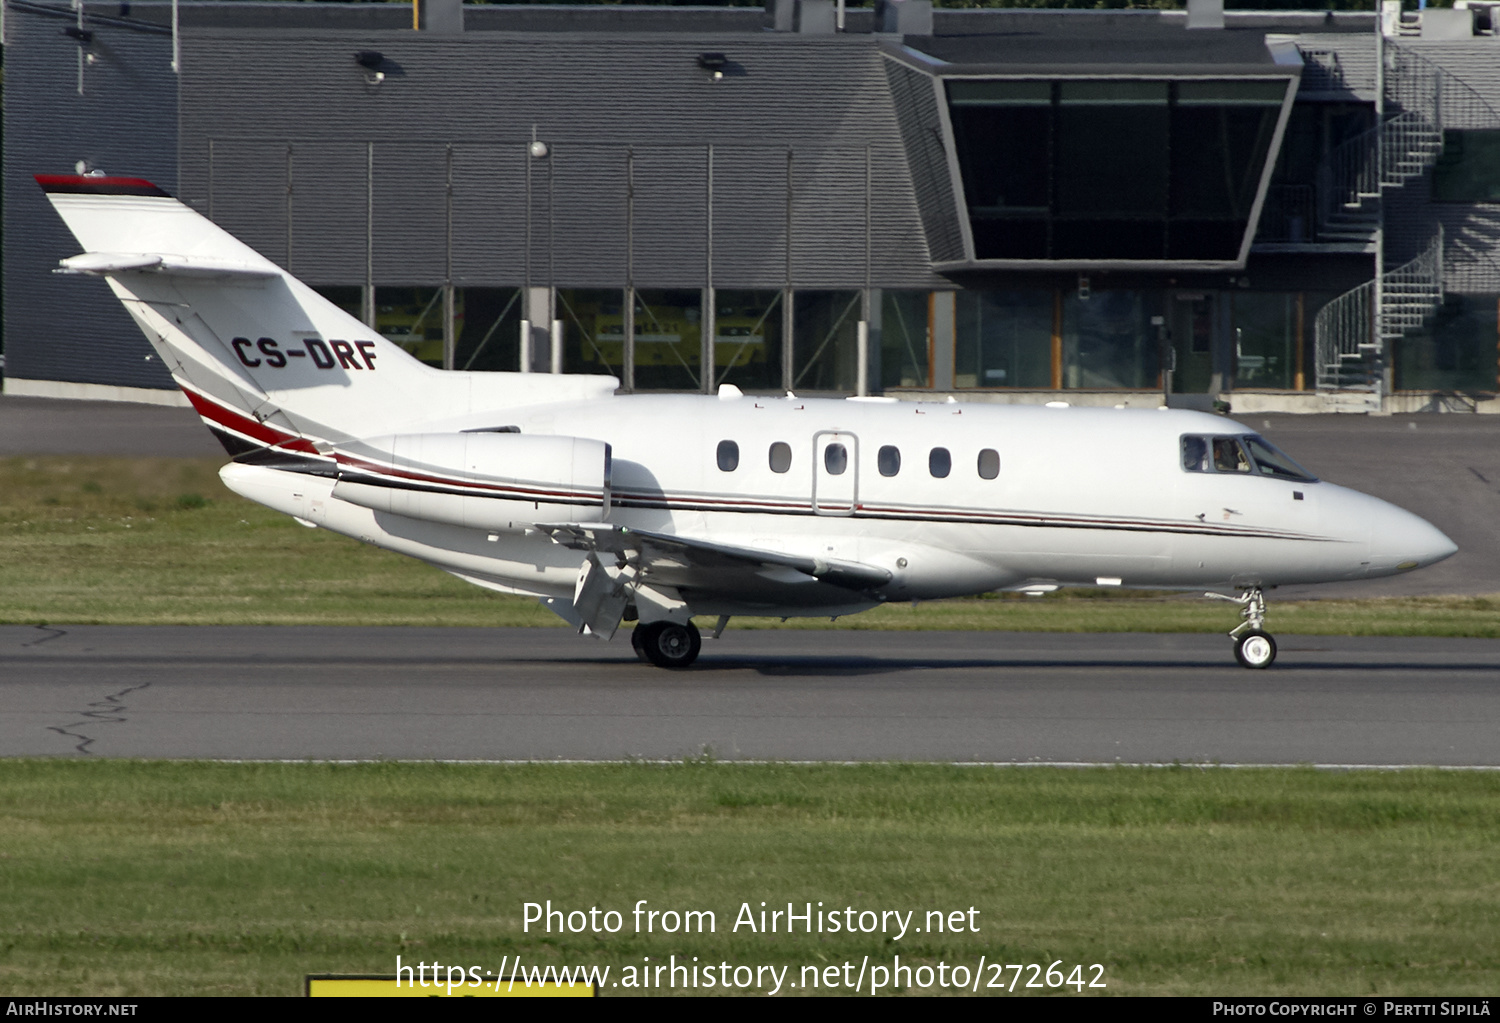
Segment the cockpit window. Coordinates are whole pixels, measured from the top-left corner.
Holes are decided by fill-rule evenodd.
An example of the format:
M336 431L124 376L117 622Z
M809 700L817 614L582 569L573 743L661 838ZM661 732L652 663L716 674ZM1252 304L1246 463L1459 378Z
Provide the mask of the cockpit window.
M1254 460L1258 472L1262 475L1299 482L1314 482L1317 478L1263 438L1258 436L1249 436L1242 439Z
M1197 472L1212 472L1212 466L1209 460L1209 448L1207 438L1189 435L1182 437L1182 465L1185 470Z
M1202 436L1186 435L1181 438L1182 465L1184 470L1192 472L1210 472L1258 475L1300 482L1315 482L1316 478L1260 436Z
M1214 467L1217 472L1247 473L1251 471L1250 461L1237 437L1216 437L1212 439L1212 446Z

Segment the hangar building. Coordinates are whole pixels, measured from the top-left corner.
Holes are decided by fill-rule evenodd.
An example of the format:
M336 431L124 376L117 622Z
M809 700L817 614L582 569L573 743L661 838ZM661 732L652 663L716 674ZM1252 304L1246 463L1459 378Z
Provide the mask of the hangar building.
M1223 12L1220 0L1192 0L1188 11L933 10L927 0L894 0L840 14L832 0L773 0L761 8L400 5L5 0L4 308L6 393L175 401L168 376L102 283L49 273L75 247L30 176L79 169L151 178L424 360L449 368L616 374L625 389L919 395L1083 404L1232 404L1237 411L1498 411L1500 256L1500 11L1474 0L1461 9L1371 13Z

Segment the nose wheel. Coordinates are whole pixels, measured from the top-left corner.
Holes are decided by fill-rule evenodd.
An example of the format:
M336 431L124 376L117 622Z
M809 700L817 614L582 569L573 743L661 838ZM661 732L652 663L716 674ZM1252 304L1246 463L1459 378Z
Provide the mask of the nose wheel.
M1234 651L1236 659L1241 666L1250 669L1265 669L1273 663L1278 652L1274 638L1263 629L1266 613L1266 604L1263 592L1260 587L1250 587L1239 596L1210 593L1204 595L1214 599L1230 601L1241 605L1242 622L1228 634L1234 642Z
M1243 633L1235 639L1235 657L1241 666L1251 669L1262 669L1268 667L1275 660L1277 649L1274 637L1256 628Z
M639 624L631 633L632 646L639 657L659 667L673 669L681 669L689 666L696 660L701 648L701 636L693 622L681 623L666 621Z

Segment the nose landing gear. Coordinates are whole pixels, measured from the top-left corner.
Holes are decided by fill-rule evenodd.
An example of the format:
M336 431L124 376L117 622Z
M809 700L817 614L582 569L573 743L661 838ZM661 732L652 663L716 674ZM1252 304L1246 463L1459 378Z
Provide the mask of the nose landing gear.
M1263 629L1266 612L1266 604L1261 587L1249 587L1238 597L1215 593L1204 594L1208 597L1240 604L1243 621L1228 634L1234 642L1235 658L1241 666L1251 669L1263 669L1269 667L1276 658L1277 648L1274 638Z

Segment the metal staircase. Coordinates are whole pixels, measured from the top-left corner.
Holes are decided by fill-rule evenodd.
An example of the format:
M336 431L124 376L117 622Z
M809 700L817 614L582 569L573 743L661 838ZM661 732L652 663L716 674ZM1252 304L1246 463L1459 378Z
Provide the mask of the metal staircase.
M1380 412L1384 388L1385 355L1393 342L1425 325L1442 302L1443 236L1441 228L1428 248L1415 259L1351 290L1324 306L1315 319L1318 390L1326 395L1328 412Z
M1441 227L1425 252L1389 273L1384 271L1383 199L1389 191L1425 174L1442 152L1444 126L1457 124L1474 128L1500 127L1500 116L1474 91L1419 54L1381 39L1377 90L1377 126L1334 149L1321 170L1318 192L1319 239L1371 244L1376 252L1376 277L1327 304L1315 319L1317 386L1331 411L1380 412L1386 387L1387 356L1393 343L1409 332L1423 328L1442 303L1443 241Z

